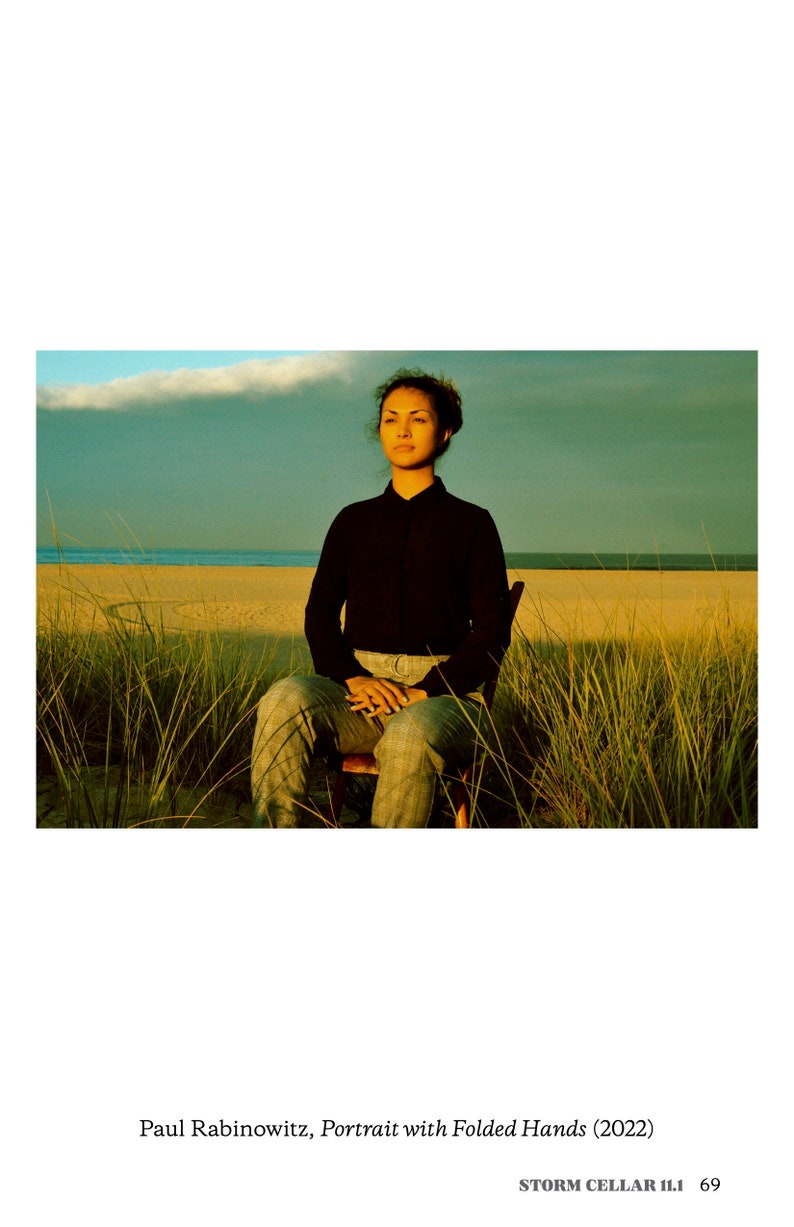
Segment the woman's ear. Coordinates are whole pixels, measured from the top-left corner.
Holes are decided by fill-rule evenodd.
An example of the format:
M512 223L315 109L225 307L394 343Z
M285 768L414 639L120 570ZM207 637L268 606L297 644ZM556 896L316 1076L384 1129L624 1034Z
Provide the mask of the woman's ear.
M436 443L435 458L438 459L445 451L450 438L453 432L449 427L437 433Z

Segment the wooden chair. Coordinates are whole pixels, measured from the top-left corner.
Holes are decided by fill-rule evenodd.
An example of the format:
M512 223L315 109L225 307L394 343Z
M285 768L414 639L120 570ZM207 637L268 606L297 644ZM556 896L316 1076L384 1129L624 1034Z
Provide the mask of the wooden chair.
M328 815L330 821L337 825L344 798L348 775L378 775L378 766L373 753L340 755L328 761L331 769L337 771L332 793ZM469 827L470 805L470 794L469 785L474 767L474 761L460 769L450 788L456 829L465 829ZM501 663L494 665L491 675L486 681L483 692L484 701L489 713L493 704ZM514 619L524 588L523 581L515 581L510 590L511 626Z

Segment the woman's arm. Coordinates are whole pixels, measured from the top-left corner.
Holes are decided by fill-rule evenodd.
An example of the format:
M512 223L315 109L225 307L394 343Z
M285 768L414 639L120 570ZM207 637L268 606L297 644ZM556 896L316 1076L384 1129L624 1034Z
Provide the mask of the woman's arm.
M447 661L432 669L416 684L431 696L445 694L463 695L476 689L486 681L500 661L510 641L510 602L504 554L496 525L488 512L484 510L473 540L467 568L467 590L471 627L470 634Z
M305 611L304 628L316 672L344 684L347 679L367 674L345 642L341 626L341 612L347 597L347 569L345 553L345 512L341 511L333 522L326 536Z

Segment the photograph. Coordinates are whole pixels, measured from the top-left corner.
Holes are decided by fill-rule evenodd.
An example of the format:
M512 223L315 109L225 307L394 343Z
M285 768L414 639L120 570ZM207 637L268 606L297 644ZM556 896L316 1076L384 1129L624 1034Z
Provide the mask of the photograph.
M40 827L519 828L754 827L757 823L757 357L754 352L121 352L59 351L38 353L38 820Z

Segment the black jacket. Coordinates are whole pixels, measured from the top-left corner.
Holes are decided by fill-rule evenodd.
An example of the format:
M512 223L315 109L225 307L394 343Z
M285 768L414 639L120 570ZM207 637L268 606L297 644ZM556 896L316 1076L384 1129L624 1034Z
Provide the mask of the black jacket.
M438 477L433 485L408 501L397 495L390 482L383 495L343 508L328 531L306 608L305 629L316 672L338 681L367 673L352 655L353 649L390 653L450 655L450 660L432 669L416 685L431 695L468 693L481 685L506 649L510 636L509 597L504 557L497 529L489 512L448 493ZM344 630L339 619L346 604Z

